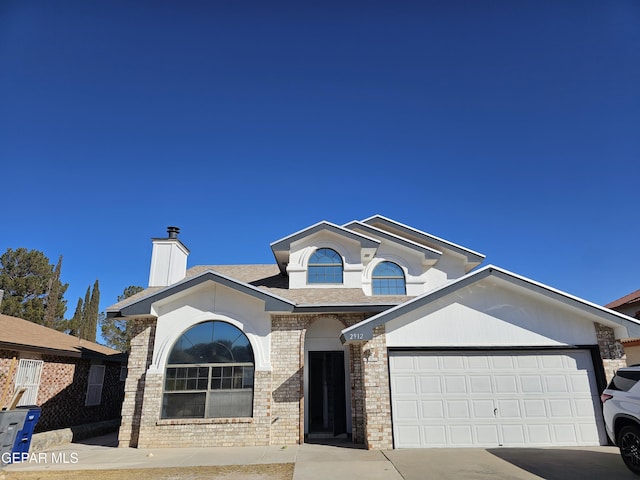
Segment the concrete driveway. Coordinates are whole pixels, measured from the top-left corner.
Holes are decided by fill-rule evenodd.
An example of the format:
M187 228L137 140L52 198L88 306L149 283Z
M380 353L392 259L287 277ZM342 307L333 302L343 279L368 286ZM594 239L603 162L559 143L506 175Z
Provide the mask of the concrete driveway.
M615 447L599 447L561 448L552 448L440 449L404 449L383 451L384 455L389 459L404 480L454 479L459 480L504 480L529 480L533 479L562 480L607 479L630 480L639 478L627 469Z
M292 480L504 480L529 480L533 479L564 480L605 479L630 480L639 478L627 470L616 447L536 448L493 448L368 450L352 444L308 444L289 446L143 449L113 447L117 444L116 434L105 436L53 448L38 454L37 460L9 465L0 470L0 480L5 472L9 480L12 472L74 470L142 469L226 465L295 464ZM54 458L77 458L75 462L53 462Z

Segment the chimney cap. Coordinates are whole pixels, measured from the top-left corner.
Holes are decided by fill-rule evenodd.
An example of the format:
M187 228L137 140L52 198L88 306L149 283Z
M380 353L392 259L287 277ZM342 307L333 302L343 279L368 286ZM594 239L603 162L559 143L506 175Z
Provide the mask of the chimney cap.
M180 231L180 228L175 226L171 226L167 227L168 238L173 238L177 239Z

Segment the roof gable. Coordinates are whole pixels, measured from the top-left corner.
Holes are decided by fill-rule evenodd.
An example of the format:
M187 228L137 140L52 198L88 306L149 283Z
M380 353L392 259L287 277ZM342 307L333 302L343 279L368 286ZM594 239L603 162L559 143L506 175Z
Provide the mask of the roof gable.
M360 243L362 250L366 252L372 257L380 244L378 240L369 237L363 234L350 230L327 221L322 221L272 243L271 248L273 252L279 268L282 273L286 273L286 268L289 261L290 250L292 243L315 234L322 231L329 231L343 237Z
M456 280L372 317L365 321L343 330L341 337L343 343L373 339L373 329L423 306L445 297L466 287L491 277L511 285L542 296L579 310L592 316L600 322L608 326L626 329L626 336L640 336L640 322L627 316L526 278L492 265L489 265L481 269L468 274Z
M265 302L265 311L278 311L291 312L295 304L289 300L263 290L251 285L210 270L207 270L194 276L189 277L182 281L159 290L151 290L149 294L135 299L116 308L112 307L107 313L107 317L122 317L146 315L150 315L153 303L185 291L208 281L212 281L261 300Z

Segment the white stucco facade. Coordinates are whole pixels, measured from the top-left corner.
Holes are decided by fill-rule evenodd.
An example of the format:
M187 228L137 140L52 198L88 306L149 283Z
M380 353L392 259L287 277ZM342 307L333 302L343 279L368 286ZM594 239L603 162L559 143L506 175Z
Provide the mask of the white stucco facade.
M149 369L149 373L162 373L166 367L167 358L176 340L188 329L201 322L215 320L225 321L237 327L247 336L253 349L256 371L270 371L270 345L271 317L265 310L263 301L247 296L228 287L211 282L207 282L168 301L157 302L153 307L154 312L158 316L153 358L153 362Z

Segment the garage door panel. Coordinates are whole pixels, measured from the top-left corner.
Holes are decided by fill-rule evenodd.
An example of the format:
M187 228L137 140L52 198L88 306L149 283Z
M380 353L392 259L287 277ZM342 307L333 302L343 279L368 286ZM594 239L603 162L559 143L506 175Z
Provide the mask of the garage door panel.
M464 357L459 355L453 355L449 356L441 357L441 361L442 369L451 371L452 370L461 370L465 369Z
M442 400L426 400L421 402L421 418L426 419L445 419L444 410L444 405Z
M441 380L440 376L433 375L431 376L421 375L419 378L420 393L425 394L441 394L442 392Z
M411 376L403 375L399 375L394 378L395 389L398 395L404 395L408 394L413 395L417 394L418 392L416 385L416 378Z
M510 446L599 445L604 441L604 430L599 414L599 399L590 353L586 351L569 351L485 352L390 352L389 359L392 394L394 441L397 448L460 446Z
M476 437L476 443L483 444L492 444L496 445L500 443L497 425L478 425L475 427Z
M472 432L473 432L472 424L467 424L465 425L454 425L449 428L450 437L450 441L452 446L468 446L474 444Z
M397 402L398 409L397 416L398 420L419 420L418 409L418 400L401 400Z
M524 354L514 358L516 361L516 366L518 370L524 369L528 369L535 370L539 368L538 356Z
M551 430L549 425L533 424L535 425L527 425L526 430L529 440L531 444L544 445L552 443Z
M520 446L526 444L524 429L523 425L508 425L501 425L500 429L502 433L502 443L505 445Z
M495 416L495 409L493 400L487 399L489 400L472 400L472 406L474 418L479 419L493 419Z
M491 376L487 375L475 375L473 374L469 376L470 393L475 394L480 394L493 393L493 389Z
M520 382L521 390L523 394L540 394L544 392L543 385L543 381L540 375L521 375L519 378Z
M571 398L561 398L557 399L549 400L549 418L563 418L572 417L573 413L571 407Z
M518 399L504 400L499 399L495 401L496 405L496 411L500 418L521 418L522 416L520 407L520 403Z
M551 394L560 393L568 393L569 391L567 380L566 376L560 375L549 375L544 378L546 386L546 392Z
M469 400L451 400L446 402L446 406L447 418L452 419L471 419L469 404Z
M486 372L490 367L489 362L489 358L485 356L477 356L467 357L468 369L471 370L480 370Z
M495 393L500 394L510 394L517 393L518 389L517 384L518 384L517 379L515 375L494 375L495 387Z
M467 393L466 376L444 376L444 394L454 394Z
M522 402L523 406L523 410L525 418L529 418L533 419L538 418L546 418L548 414L546 406L546 403L544 399L524 399Z
M447 445L447 440L446 429L444 425L440 425L438 426L428 426L423 428L424 446L438 447Z

